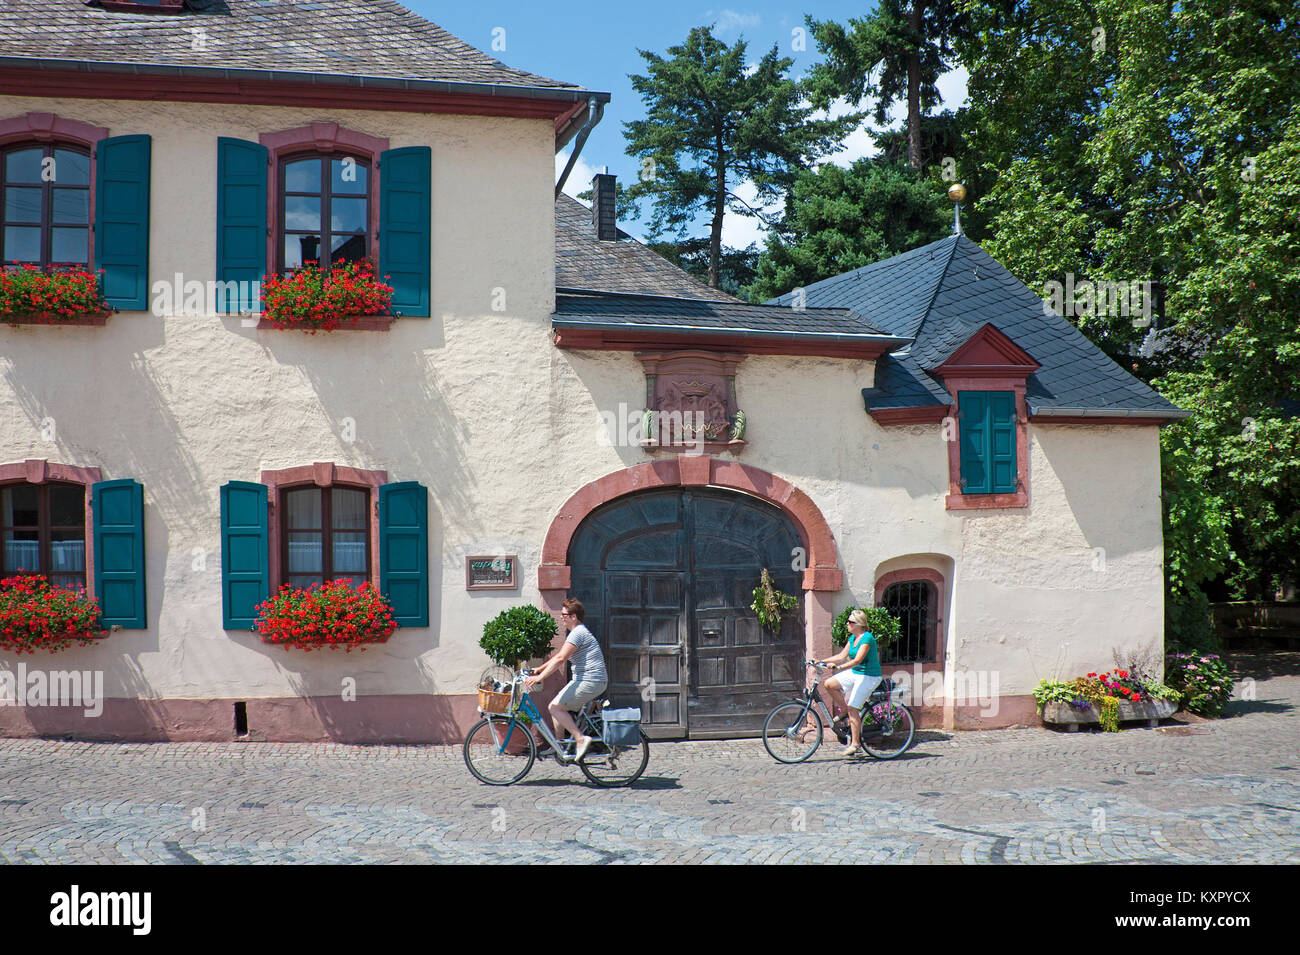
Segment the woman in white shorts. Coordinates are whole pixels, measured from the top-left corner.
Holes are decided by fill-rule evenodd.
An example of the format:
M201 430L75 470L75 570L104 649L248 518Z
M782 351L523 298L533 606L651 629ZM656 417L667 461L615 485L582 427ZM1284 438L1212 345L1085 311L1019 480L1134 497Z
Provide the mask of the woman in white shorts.
M861 739L861 709L873 690L880 684L883 678L876 641L872 635L866 632L866 614L860 609L854 611L847 620L851 637L842 651L822 662L828 666L833 675L823 684L831 699L832 709L847 708L851 737L850 746L841 753L846 757L856 755Z

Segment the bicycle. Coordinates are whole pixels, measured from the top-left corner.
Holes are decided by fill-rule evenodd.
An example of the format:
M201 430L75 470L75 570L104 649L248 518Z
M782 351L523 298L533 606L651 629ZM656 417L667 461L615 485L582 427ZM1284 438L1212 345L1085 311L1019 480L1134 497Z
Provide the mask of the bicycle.
M524 670L510 680L510 702L503 713L483 712L483 718L468 731L463 748L464 761L471 773L482 782L491 785L510 785L524 778L540 755L566 766L573 761L562 759L566 749L547 726L523 684L530 671ZM627 786L639 779L647 767L649 755L648 737L638 729L639 743L628 746L609 746L604 741L603 711L610 701L595 700L578 713L577 720L584 733L593 738L590 748L577 764L587 779L598 786L609 788ZM533 728L541 735L550 749L538 754Z
M818 693L820 678L819 672L803 695L795 700L777 705L767 716L763 730L763 742L768 753L779 762L790 764L803 762L810 758L822 743L825 725L828 721L842 744L850 740L848 722L833 718L825 702ZM886 677L871 694L862 710L861 746L870 757L883 760L899 757L911 746L915 732L915 724L911 711L904 705L892 700L894 684ZM827 665L807 659L805 665L820 671Z

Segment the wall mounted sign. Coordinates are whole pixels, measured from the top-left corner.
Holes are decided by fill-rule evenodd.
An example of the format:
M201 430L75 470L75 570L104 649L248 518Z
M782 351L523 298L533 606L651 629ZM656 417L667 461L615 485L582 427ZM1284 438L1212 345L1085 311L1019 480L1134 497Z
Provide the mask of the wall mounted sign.
M518 559L517 555L482 555L466 557L466 589L471 591L478 590L511 590L516 588L519 582Z

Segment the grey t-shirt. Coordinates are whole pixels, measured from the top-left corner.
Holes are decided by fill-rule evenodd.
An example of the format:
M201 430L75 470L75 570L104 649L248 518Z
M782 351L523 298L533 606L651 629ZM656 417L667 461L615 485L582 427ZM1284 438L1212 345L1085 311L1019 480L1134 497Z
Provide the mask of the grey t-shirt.
M598 642L592 633L582 624L578 624L567 636L566 642L578 648L570 659L574 681L608 682L604 659Z

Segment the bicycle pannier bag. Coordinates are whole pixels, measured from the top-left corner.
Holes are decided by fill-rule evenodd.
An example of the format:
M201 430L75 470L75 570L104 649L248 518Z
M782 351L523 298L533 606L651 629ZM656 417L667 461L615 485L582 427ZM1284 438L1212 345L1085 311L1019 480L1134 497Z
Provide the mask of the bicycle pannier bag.
M603 742L608 746L618 746L623 747L637 745L640 741L640 725L641 712L639 708L614 709L608 708L603 711Z

